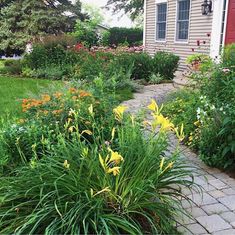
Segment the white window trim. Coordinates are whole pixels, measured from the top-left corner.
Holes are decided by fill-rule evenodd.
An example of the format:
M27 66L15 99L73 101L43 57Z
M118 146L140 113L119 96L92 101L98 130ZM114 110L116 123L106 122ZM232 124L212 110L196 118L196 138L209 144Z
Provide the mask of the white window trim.
M168 14L168 4L167 0L155 0L155 42L158 43L166 43L167 41L167 30ZM166 3L167 5L166 20L166 32L165 39L162 40L158 39L157 38L157 5L162 3Z
M217 57L219 57L220 51L221 30L222 26L223 9L224 1L220 0L214 0L213 5L213 13L212 28L211 35L210 52L210 56L214 59ZM227 19L228 7L229 1L227 1L225 20L224 30L224 34L223 43L225 42L225 38L227 26Z
M188 36L188 39L186 40L178 40L177 38L177 34L178 26L177 28L178 18L178 4L179 0L174 1L176 2L176 11L175 26L175 30L174 43L179 44L189 44L190 34L191 18L192 4L192 0L190 0L189 18Z
M143 37L143 42L144 50L146 50L146 31L147 25L146 27L147 21L147 0L144 0L144 22Z
M227 26L228 14L229 8L230 0L228 0L226 4L227 4L226 7L225 18L224 25L225 23L224 27L226 28L224 28L223 37L223 46L225 46L225 42L227 30Z

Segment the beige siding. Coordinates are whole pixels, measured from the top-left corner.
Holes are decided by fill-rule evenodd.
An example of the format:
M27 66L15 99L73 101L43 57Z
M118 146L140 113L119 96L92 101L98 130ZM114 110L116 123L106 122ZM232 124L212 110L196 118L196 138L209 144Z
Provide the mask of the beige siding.
M155 42L156 8L155 0L146 0L146 18L145 41L146 51L153 55L160 50L164 50L175 53L180 56L181 60L181 68L185 68L185 61L188 56L195 53L205 53L209 54L210 50L210 37L206 34L211 33L212 27L212 15L208 16L202 15L201 8L202 0L191 0L190 20L189 37L188 43L175 42L176 24L176 16L177 0L168 0L168 8L167 25L167 29L166 42ZM197 46L197 40L200 40L201 44L200 46ZM207 44L202 44L204 40ZM194 49L194 52L191 50Z

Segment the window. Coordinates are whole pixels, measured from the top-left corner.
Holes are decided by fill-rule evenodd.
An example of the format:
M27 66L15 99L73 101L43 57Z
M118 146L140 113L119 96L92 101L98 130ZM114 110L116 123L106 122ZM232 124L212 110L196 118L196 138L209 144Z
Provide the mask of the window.
M156 28L156 40L165 40L166 38L166 28L167 12L167 3L159 3L161 4L157 4L157 7L156 12L157 10L156 19L156 23L157 21Z
M189 23L190 5L190 0L178 0L178 4L177 21L177 25L176 40L179 41L186 41L188 40L189 30Z

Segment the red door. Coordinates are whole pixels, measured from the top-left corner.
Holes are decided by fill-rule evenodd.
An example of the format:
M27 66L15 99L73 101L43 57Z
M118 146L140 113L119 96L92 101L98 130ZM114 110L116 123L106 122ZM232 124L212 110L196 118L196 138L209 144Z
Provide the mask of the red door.
M227 21L226 33L225 40L225 44L235 43L235 0L229 0Z

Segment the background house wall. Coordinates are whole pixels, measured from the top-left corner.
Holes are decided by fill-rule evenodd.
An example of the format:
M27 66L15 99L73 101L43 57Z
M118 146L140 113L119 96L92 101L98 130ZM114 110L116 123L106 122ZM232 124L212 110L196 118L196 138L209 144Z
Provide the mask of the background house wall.
M157 51L161 50L165 50L176 54L180 56L181 60L180 68L184 68L185 66L184 62L188 56L197 53L210 53L210 44L212 25L213 13L208 16L202 15L201 8L202 0L191 0L190 19L189 34L189 38L187 43L183 42L175 42L176 29L177 5L177 0L168 0L167 24L166 41L164 42L155 42L156 26L156 4L155 0L146 0L145 6L146 8L145 31L145 39L144 39L146 51L152 55L154 55ZM198 47L198 40L201 43Z

